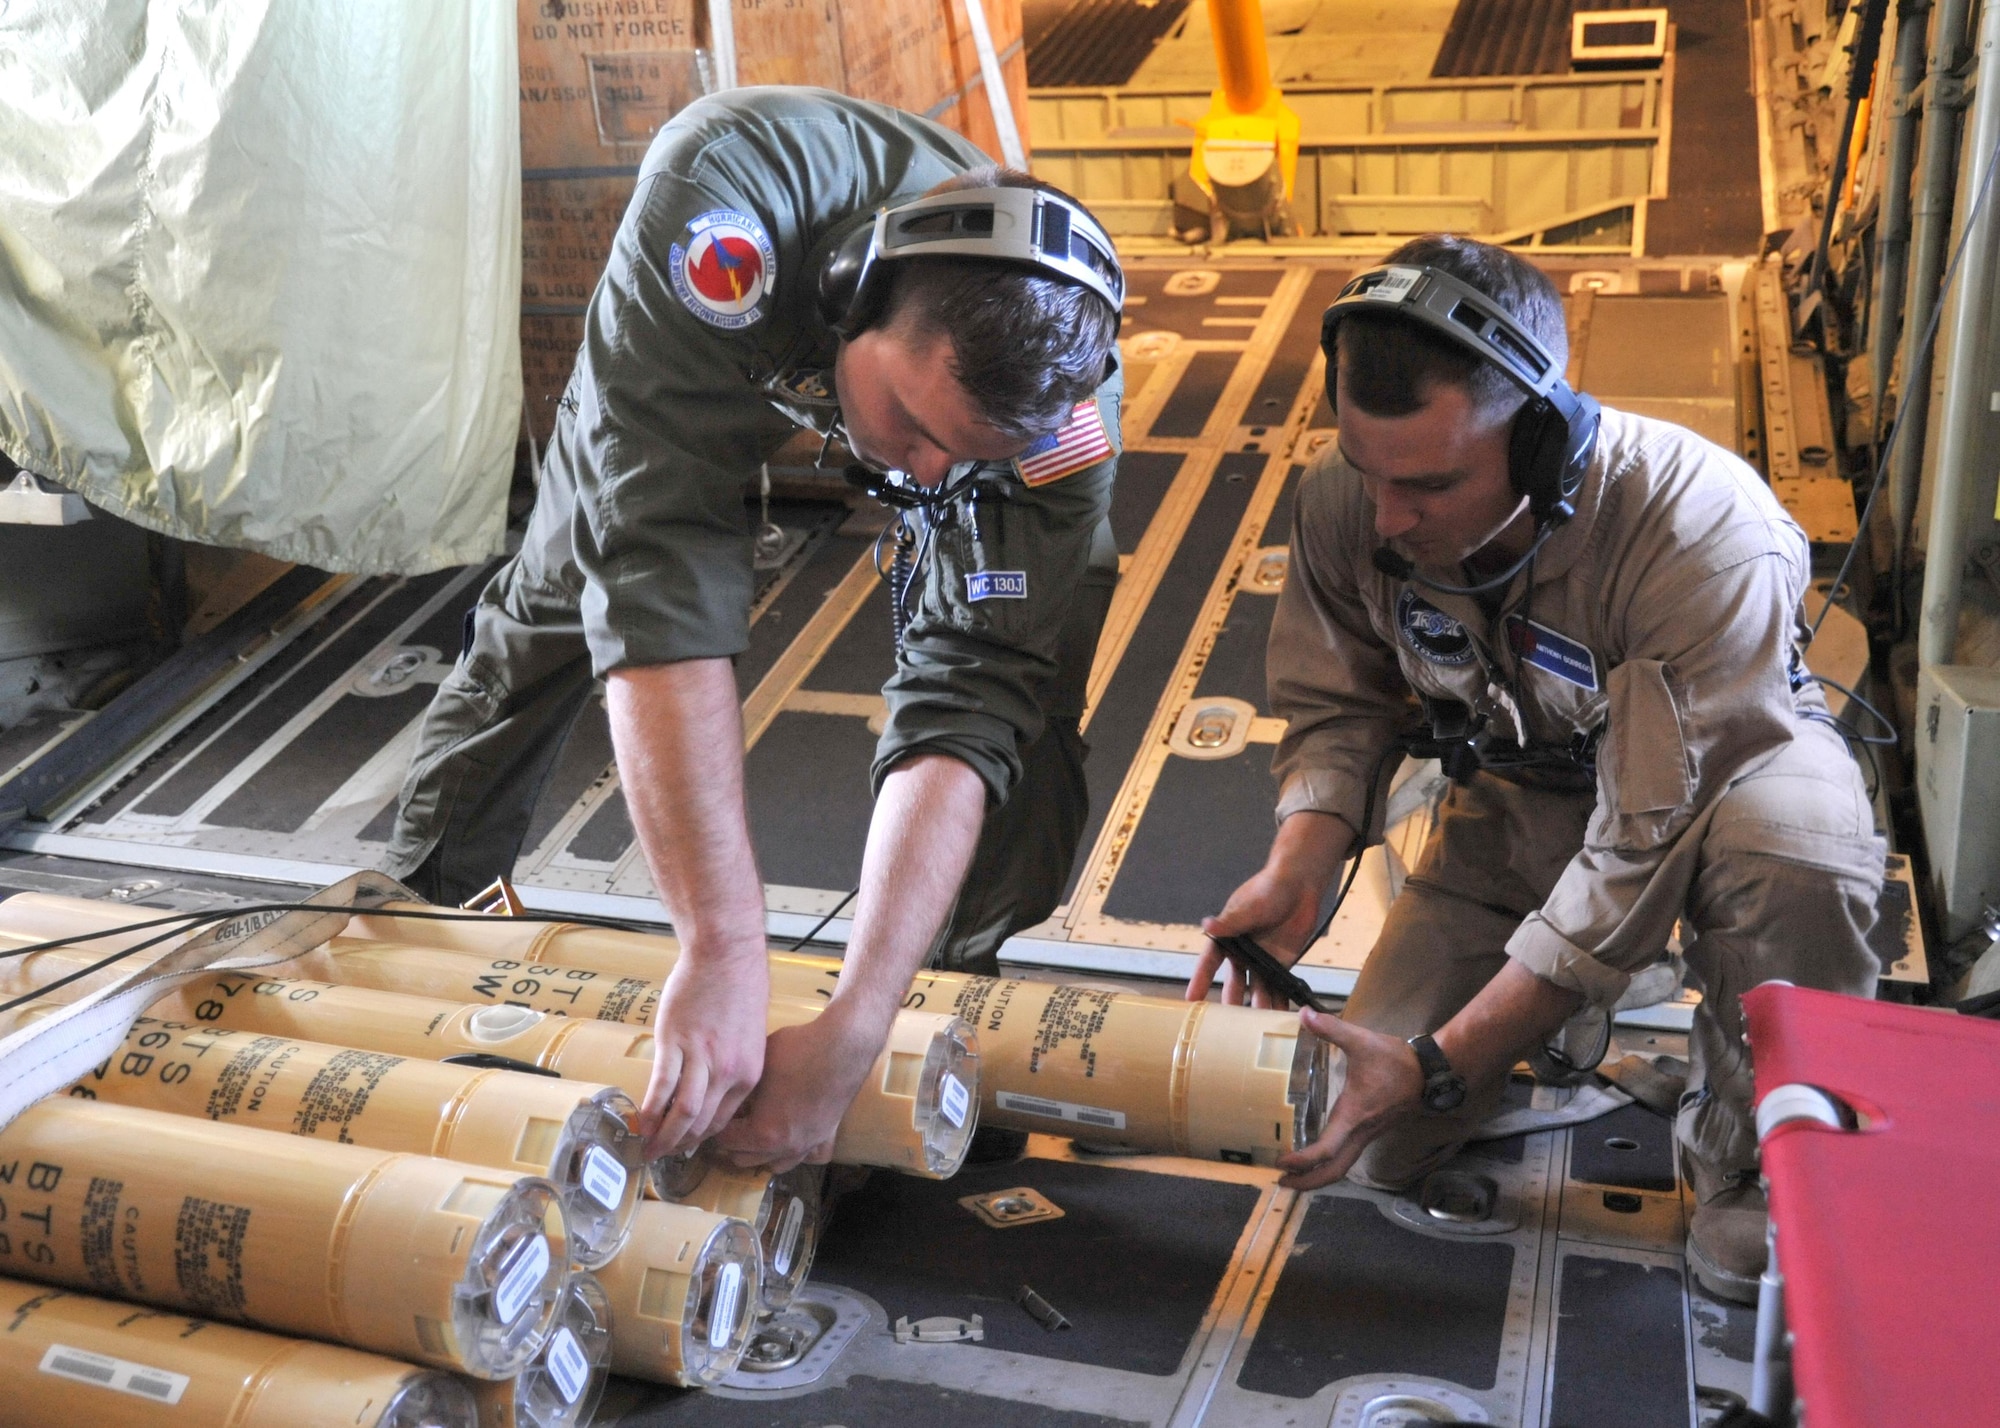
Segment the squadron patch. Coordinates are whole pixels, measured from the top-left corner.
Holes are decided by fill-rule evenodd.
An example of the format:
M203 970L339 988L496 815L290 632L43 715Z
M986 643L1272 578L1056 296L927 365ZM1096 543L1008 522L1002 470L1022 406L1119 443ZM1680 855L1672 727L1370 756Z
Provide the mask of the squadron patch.
M1015 467L1024 484L1035 487L1055 481L1103 461L1113 455L1112 444L1094 397L1076 404L1062 427L1030 446L1015 459Z
M1405 642L1423 658L1433 663L1454 666L1470 663L1475 657L1473 642L1460 622L1440 611L1406 587L1400 595L1397 606L1398 625Z
M747 328L763 318L762 304L775 282L775 253L762 224L752 216L724 209L705 212L689 222L681 239L669 248L669 274L677 297L695 317L715 327L730 330Z

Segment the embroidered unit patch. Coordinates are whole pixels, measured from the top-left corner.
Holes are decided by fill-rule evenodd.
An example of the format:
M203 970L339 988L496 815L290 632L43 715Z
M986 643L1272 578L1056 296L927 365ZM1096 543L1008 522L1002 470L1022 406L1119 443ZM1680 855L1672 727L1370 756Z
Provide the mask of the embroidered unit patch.
M978 571L965 574L968 603L975 603L990 599L1026 599L1028 595L1026 571Z
M1440 611L1406 587L1400 595L1397 606L1398 625L1405 642L1422 657L1433 663L1455 666L1471 663L1475 656L1472 640L1460 622Z
M1055 432L1035 443L1014 460L1015 467L1023 482L1031 487L1053 482L1109 458L1114 451L1096 402L1094 398L1077 403L1064 425Z
M733 331L753 325L763 317L762 304L775 282L775 253L769 238L758 219L732 210L712 210L690 220L681 240L670 247L669 273L677 297L694 316L715 327Z
M1598 672L1593 653L1588 647L1538 623L1526 620L1517 614L1508 616L1507 627L1510 646L1521 661L1591 692L1599 690Z

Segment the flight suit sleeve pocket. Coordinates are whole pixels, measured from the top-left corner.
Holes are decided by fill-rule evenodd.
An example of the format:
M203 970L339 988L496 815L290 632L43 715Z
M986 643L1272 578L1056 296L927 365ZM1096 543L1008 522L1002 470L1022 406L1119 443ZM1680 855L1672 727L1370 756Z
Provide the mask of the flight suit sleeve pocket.
M1674 691L1671 668L1659 661L1630 660L1611 669L1607 682L1609 717L1605 738L1598 756L1599 799L1589 836L1594 845L1629 850L1657 847L1677 836L1691 818L1693 789L1681 704Z

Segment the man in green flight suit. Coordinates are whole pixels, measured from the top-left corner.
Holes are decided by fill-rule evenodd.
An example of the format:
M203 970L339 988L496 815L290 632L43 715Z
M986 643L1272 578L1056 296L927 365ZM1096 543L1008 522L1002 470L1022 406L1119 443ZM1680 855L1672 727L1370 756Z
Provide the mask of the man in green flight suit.
M1087 675L1117 572L1108 519L1122 391L1114 347L1124 283L1107 237L1072 200L990 161L956 134L911 115L819 90L737 89L690 105L653 142L592 302L522 545L468 612L465 648L426 716L385 867L432 899L459 902L514 864L534 804L570 726L601 677L623 791L642 853L684 949L660 999L654 1072L643 1110L653 1155L711 1138L738 1162L782 1167L829 1154L836 1125L880 1049L912 975L935 945L949 963L989 971L1004 937L1047 916L1061 896L1085 816L1080 721ZM845 967L830 1004L813 1023L765 1036L768 981L763 893L745 816L742 719L731 659L746 648L754 571L743 496L747 480L800 425L839 436L906 510L919 560L897 601L902 632L872 777L876 798Z

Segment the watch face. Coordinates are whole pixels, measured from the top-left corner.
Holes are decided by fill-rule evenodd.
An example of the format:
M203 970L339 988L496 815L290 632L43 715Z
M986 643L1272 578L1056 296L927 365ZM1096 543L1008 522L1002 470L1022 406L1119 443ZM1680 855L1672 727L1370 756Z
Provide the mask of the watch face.
M1434 1112L1442 1113L1454 1110L1464 1102L1467 1089L1464 1079L1456 1074L1449 1073L1432 1080L1426 1084L1422 1098L1426 1108Z

